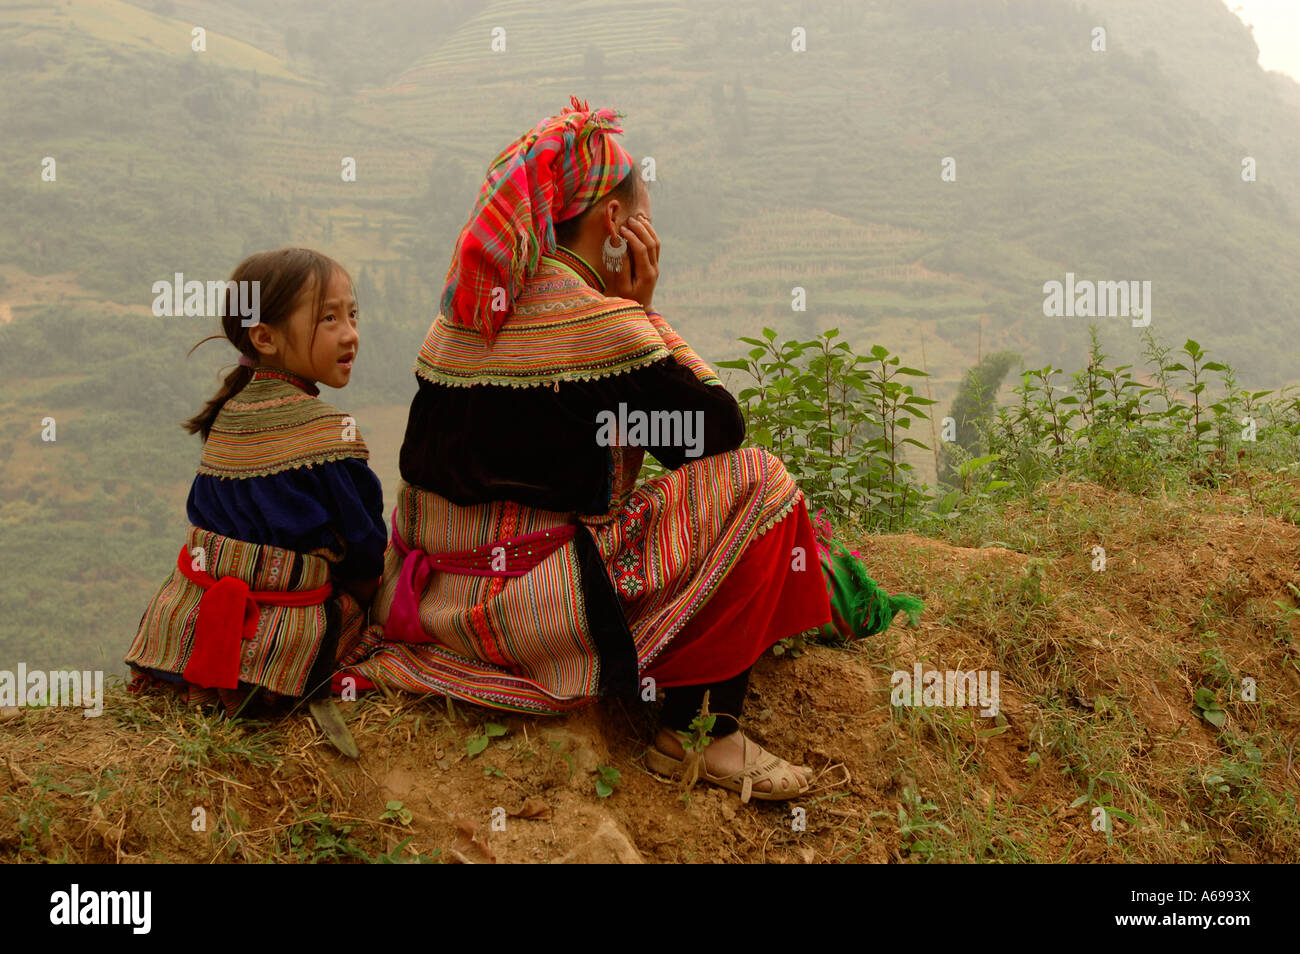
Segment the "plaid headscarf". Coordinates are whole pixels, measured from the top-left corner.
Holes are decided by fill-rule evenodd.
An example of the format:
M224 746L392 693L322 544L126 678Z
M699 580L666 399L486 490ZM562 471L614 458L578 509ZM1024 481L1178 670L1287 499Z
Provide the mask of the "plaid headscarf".
M555 247L554 224L578 215L617 185L633 168L632 158L610 134L624 131L615 123L623 115L611 109L590 110L586 102L571 96L571 106L546 119L502 151L489 168L473 212L458 238L440 301L442 313L458 324L481 329L490 343L511 312L525 281L536 270L541 254ZM493 310L493 288L504 288L505 309Z

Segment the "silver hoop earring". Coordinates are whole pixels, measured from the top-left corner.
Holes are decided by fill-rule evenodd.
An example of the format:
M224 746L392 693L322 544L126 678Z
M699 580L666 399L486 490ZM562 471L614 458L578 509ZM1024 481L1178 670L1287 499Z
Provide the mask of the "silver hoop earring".
M615 273L621 272L622 265L627 253L627 241L620 238L620 245L616 246L612 244L612 237L607 236L602 247L602 259L606 268Z

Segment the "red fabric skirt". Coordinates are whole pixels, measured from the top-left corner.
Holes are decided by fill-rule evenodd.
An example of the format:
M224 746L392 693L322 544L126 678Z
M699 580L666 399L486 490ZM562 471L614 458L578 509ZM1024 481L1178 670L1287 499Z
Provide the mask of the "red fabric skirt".
M662 687L705 684L727 680L752 666L767 649L782 639L831 622L831 610L827 585L821 569L816 540L804 501L800 500L788 516L755 540L702 609L696 613L644 673ZM796 563L796 547L802 547L802 559Z

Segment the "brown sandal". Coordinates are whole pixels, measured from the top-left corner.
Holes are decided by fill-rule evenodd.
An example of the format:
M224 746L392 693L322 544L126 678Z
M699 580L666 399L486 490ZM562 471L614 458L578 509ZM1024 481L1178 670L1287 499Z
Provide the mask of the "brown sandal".
M764 801L785 801L801 796L809 790L810 784L798 786L791 771L792 764L768 751L742 734L743 754L743 769L729 776L714 776L704 766L702 756L698 756L698 777L728 790L740 792L742 804L753 799ZM678 760L652 746L645 754L646 765L653 771L671 777L690 770L690 756ZM772 791L754 791L754 782L769 780ZM677 735L687 737L682 732Z

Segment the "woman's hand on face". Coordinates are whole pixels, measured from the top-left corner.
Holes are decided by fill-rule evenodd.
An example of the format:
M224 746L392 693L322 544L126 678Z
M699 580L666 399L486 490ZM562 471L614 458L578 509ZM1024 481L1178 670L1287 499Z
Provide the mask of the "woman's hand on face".
M616 290L619 296L640 302L645 309L650 310L654 291L659 273L660 241L649 221L642 213L628 219L620 231L629 248L629 262L625 263L626 267L617 273ZM635 270L635 279L631 274Z

